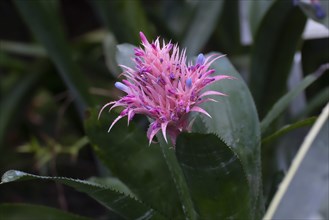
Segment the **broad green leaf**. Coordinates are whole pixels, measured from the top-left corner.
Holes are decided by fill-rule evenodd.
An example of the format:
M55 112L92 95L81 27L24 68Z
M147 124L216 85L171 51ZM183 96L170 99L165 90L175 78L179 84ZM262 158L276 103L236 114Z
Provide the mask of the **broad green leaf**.
M256 208L257 199L262 199L262 193L260 188L261 180L260 147L260 133L259 122L256 109L252 98L248 88L241 77L226 57L217 60L212 66L216 71L214 75L219 75L223 74L235 77L237 79L231 80L222 80L212 84L205 89L208 90L215 90L229 95L226 97L217 98L218 103L212 102L204 103L201 107L211 115L212 119L199 113L200 121L204 123L201 125L195 121L193 128L193 132L208 133L214 133L224 141L238 156L240 158L249 182L251 199L251 212L261 215L262 211L262 202L259 203L260 207ZM196 127L203 128L205 128L200 130Z
M68 42L66 41L59 16L54 8L54 2L41 0L28 1L22 0L15 0L14 2L19 10L20 13L30 29L36 37L45 48L51 59L55 64L63 81L69 89L76 101L80 114L82 115L86 107L92 105L93 102L88 92L87 83L80 69L72 59L71 53Z
M310 75L309 75L302 80L296 87L287 93L276 102L271 109L266 115L262 121L261 122L261 131L262 135L264 135L270 126L283 112L289 105L292 100L301 92L303 91L314 82L315 82L324 71L322 67L315 73Z
M175 186L165 161L162 155L161 150L159 145L153 144L149 148L145 130L131 121L128 128L126 119L123 119L116 123L109 134L107 131L110 125L117 116L117 114L104 112L98 121L97 116L99 111L95 109L90 112L89 118L85 121L85 126L86 132L97 154L112 173L128 186L131 191L142 201L165 214L170 218L182 215L181 207Z
M223 0L222 12L218 20L217 26L213 36L214 42L221 52L229 53L230 56L238 54L241 52L240 19L240 1L236 0Z
M7 220L34 220L39 219L56 220L60 219L61 220L90 220L89 218L76 215L72 213L65 212L57 209L45 206L38 205L24 204L8 204L4 203L6 204L0 204L0 219Z
M256 32L263 18L266 14L268 10L275 1L273 0L267 0L265 1L248 1L249 7L249 22L251 31L254 36Z
M219 138L212 134L183 133L177 138L176 153L178 161L182 169L199 219L250 219L250 212L249 189L247 180L240 161L236 154L223 142Z
M70 186L79 191L87 194L96 200L104 206L109 209L115 212L121 216L127 219L148 219L152 218L157 219L163 219L161 215L157 213L157 212L136 199L117 191L105 186L100 185L92 182L81 180L62 177L55 177L41 176L30 174L20 171L15 170L11 170L2 175L1 184L7 183L15 181L28 180L50 180Z
M306 137L280 186L278 191L274 197L264 218L265 219L328 219L328 205L329 191L328 187L329 181L328 177L329 169L329 103L327 105Z
M262 20L255 36L251 55L250 78L250 87L261 119L278 98L283 95L286 89L286 83L291 67L292 61L306 23L306 18L299 8L294 6L291 1L282 1L278 0L272 5ZM294 27L294 31L291 31L291 27Z
M187 48L186 52L188 57L193 56L200 52L200 51L205 45L209 39L215 28L219 17L221 13L222 5L224 1L198 1L197 5L190 21L187 25L187 29L185 33L186 33L183 39L182 47Z
M316 118L317 117L311 117L297 122L292 124L286 125L281 128L272 134L268 136L263 139L262 140L262 145L270 142L276 139L289 132L299 128L312 125L315 122Z
M109 187L132 197L136 198L136 197L126 185L121 181L118 178L114 177L92 177L88 179L88 181L93 182L97 184L102 185L108 187Z
M146 36L150 36L151 33L150 26L146 17L142 6L139 0L130 1L130 0L111 1L103 0L96 0L91 2L97 11L109 30L115 35L116 39L119 43L123 43L127 42L136 44L140 42L139 36L139 32L142 31L144 32Z
M307 16L312 19L324 25L328 28L329 28L329 1L327 0L325 0L313 1L313 4L312 1L299 0L300 1L296 1L298 5Z

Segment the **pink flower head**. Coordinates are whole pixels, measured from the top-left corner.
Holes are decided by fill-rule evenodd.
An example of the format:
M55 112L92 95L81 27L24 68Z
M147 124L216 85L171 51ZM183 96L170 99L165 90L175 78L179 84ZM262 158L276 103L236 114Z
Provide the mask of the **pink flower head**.
M225 94L215 91L201 91L207 86L217 81L224 79L232 79L232 77L225 75L211 76L216 70L210 69L210 65L221 56L213 55L205 58L203 54L199 54L195 63L186 63L185 49L181 51L178 46L171 43L166 44L164 40L161 47L158 37L154 42L150 43L141 31L140 34L143 48L135 48L135 68L131 68L126 66L122 66L125 70L122 75L128 78L114 84L116 87L127 94L119 100L107 103L101 110L100 115L105 107L111 106L110 110L121 105L124 109L118 117L114 120L109 129L110 131L114 124L123 117L127 116L129 124L135 114L142 114L146 115L153 120L149 127L147 134L150 144L155 136L161 129L166 142L167 142L167 133L175 146L177 136L181 132L190 130L191 124L188 120L188 114L191 112L198 112L211 117L206 111L199 106L202 102L217 101L206 96L213 95L225 96Z

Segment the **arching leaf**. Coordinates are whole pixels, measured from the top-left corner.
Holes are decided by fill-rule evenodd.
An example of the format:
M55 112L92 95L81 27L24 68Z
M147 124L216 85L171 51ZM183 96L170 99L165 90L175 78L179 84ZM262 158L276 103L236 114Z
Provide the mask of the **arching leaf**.
M176 153L178 161L182 169L199 219L250 219L250 212L249 189L247 180L240 161L235 153L223 142L219 138L212 134L207 134L185 133L178 137L176 148Z
M115 212L121 216L128 219L148 219L152 217L156 219L163 219L163 217L154 210L148 207L141 202L136 199L117 191L95 183L87 181L81 180L62 177L55 177L41 176L30 174L20 171L15 170L11 170L2 175L1 184L3 184L15 181L30 180L36 179L39 180L50 180L67 185L87 194L96 200L107 208Z

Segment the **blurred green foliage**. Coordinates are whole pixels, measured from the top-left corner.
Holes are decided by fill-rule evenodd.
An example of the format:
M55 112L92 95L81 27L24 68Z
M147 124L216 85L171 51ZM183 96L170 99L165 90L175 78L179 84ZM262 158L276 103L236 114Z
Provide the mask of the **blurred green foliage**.
M219 219L261 219L277 188L310 127L329 100L328 81L329 40L328 31L329 10L327 1L289 0L263 0L259 1L233 0L204 1L174 0L149 1L145 0L83 0L78 2L59 0L4 0L0 4L0 173L14 169L39 174L38 176L12 170L4 176L3 182L27 179L35 179L32 183L0 185L0 218L13 219L53 216L69 219L82 219L86 216L95 219ZM150 40L158 36L186 48L189 60L201 52L205 53L216 51L228 55L212 65L216 73L235 76L237 80L218 83L209 88L226 92L230 96L217 104L208 104L203 107L212 115L213 119L192 115L196 120L191 134L184 134L178 137L177 153L158 136L159 142L148 147L145 131L148 123L146 118L138 117L127 128L126 121L120 121L110 133L105 132L117 113L105 114L97 121L99 107L122 95L113 85L121 71L117 64L131 65L132 48L140 43L139 31L143 31ZM325 34L311 38L306 38L305 29L310 18L324 25ZM81 215L72 215L57 209L13 203L36 203L54 207ZM89 181L49 177L44 176L65 176ZM43 184L41 180L54 180L55 184ZM308 178L308 172L303 173L295 178ZM323 216L328 216L327 209L323 210ZM318 162L313 156L310 163ZM74 188L88 195L77 193ZM320 192L315 190L313 196ZM71 187L63 187L60 183Z

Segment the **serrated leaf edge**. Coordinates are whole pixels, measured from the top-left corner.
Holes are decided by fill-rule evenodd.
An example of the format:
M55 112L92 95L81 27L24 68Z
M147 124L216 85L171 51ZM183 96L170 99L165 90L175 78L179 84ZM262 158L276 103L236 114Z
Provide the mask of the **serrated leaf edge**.
M137 198L118 190L111 187L84 180L65 177L57 177L43 176L32 174L17 170L8 170L2 175L0 184L3 184L18 181L22 178L25 177L31 177L39 179L50 180L64 180L76 182L81 183L92 186L104 189L108 189L124 196L128 197L133 200L142 204L153 211L157 212L161 217L165 217L167 216L163 213L156 209L155 209L145 202L138 199ZM5 176L9 174L10 172L14 172L19 173L21 174L16 178L10 181L3 181L4 177Z

